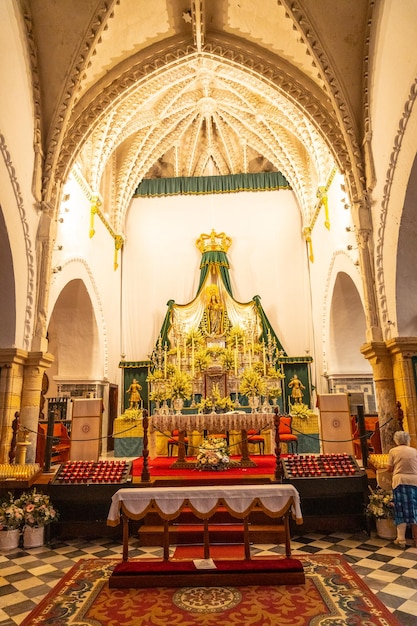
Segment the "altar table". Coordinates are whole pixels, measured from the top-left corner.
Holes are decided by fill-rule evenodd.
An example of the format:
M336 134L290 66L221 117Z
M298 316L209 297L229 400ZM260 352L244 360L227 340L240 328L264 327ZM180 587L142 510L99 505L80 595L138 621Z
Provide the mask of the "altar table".
M156 457L156 432L170 432L174 429L178 429L182 433L187 432L187 436L193 432L204 432L215 433L237 431L241 433L242 437L242 457L248 465L247 438L247 430L252 429L259 431L264 430L270 431L272 448L275 437L275 428L274 421L275 415L272 413L248 413L241 411L235 411L226 413L210 413L186 414L152 415L149 419L150 447L150 458ZM180 445L179 454L183 451L184 447Z
M146 488L126 488L118 490L113 496L107 520L108 526L118 526L121 514L123 522L123 560L128 561L129 519L140 519L150 512L157 513L164 522L164 560L169 559L169 545L168 522L178 516L184 507L190 508L198 518L204 520L204 546L205 558L209 557L208 520L216 511L219 506L225 507L232 516L244 520L245 557L250 559L248 516L253 510L262 511L271 518L283 518L284 522L286 553L289 558L291 554L290 543L289 514L294 518L297 524L303 524L299 493L292 485L272 484L258 485L237 485L224 487L214 486L192 486L168 488L164 487Z

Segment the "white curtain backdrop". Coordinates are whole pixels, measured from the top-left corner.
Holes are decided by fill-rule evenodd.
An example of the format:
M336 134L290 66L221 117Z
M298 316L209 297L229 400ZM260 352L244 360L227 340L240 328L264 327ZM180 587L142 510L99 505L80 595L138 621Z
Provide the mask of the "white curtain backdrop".
M199 283L201 254L194 243L202 233L223 232L232 238L232 244L227 254L230 265L230 275L234 298L240 302L248 302L256 295L260 296L263 308L284 348L290 356L304 356L306 349L312 349L310 293L306 245L303 237L300 215L292 191L268 191L194 196L176 196L160 198L135 198L132 202L126 225L126 240L122 255L122 352L127 360L143 360L148 358L157 340L167 309L167 302L172 299L178 304L187 304L195 297Z

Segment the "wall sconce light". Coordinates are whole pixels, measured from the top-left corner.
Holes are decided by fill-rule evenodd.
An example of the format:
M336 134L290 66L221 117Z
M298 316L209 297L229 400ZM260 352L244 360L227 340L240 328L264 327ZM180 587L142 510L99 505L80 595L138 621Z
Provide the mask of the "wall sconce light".
M63 197L63 202L65 202L69 201L70 197L70 194L64 194Z
M57 247L52 250L54 251L62 251L63 247L62 245L58 245Z
M354 227L349 226L345 228L346 232L355 232L355 227Z
M58 222L61 223L65 222L64 221L64 220L61 216L59 219L58 217Z
M57 266L52 270L54 274L55 274L61 271L62 270L62 266Z
M387 320L387 323L389 326L394 325L396 324L392 321L390 320Z

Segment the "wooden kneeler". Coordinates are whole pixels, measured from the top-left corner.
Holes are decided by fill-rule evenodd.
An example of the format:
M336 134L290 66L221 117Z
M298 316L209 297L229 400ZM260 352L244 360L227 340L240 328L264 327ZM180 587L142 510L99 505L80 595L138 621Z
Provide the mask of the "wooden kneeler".
M194 561L128 561L117 564L109 580L109 588L116 588L178 587L187 586L196 587L203 586L207 587L229 585L235 586L264 585L299 585L305 583L305 576L302 564L298 559L286 558L279 558L275 559L214 560L215 569L210 568L204 569L197 567Z

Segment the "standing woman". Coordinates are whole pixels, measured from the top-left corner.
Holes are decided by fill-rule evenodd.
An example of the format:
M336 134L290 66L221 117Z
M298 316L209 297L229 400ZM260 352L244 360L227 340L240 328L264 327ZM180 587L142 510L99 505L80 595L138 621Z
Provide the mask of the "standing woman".
M417 450L410 446L410 434L404 431L397 431L393 436L396 446L390 450L388 460L388 471L393 472L392 482L394 501L395 523L397 527L397 537L394 543L402 547L406 547L406 542L405 537L407 524L411 524L414 543L417 547Z

